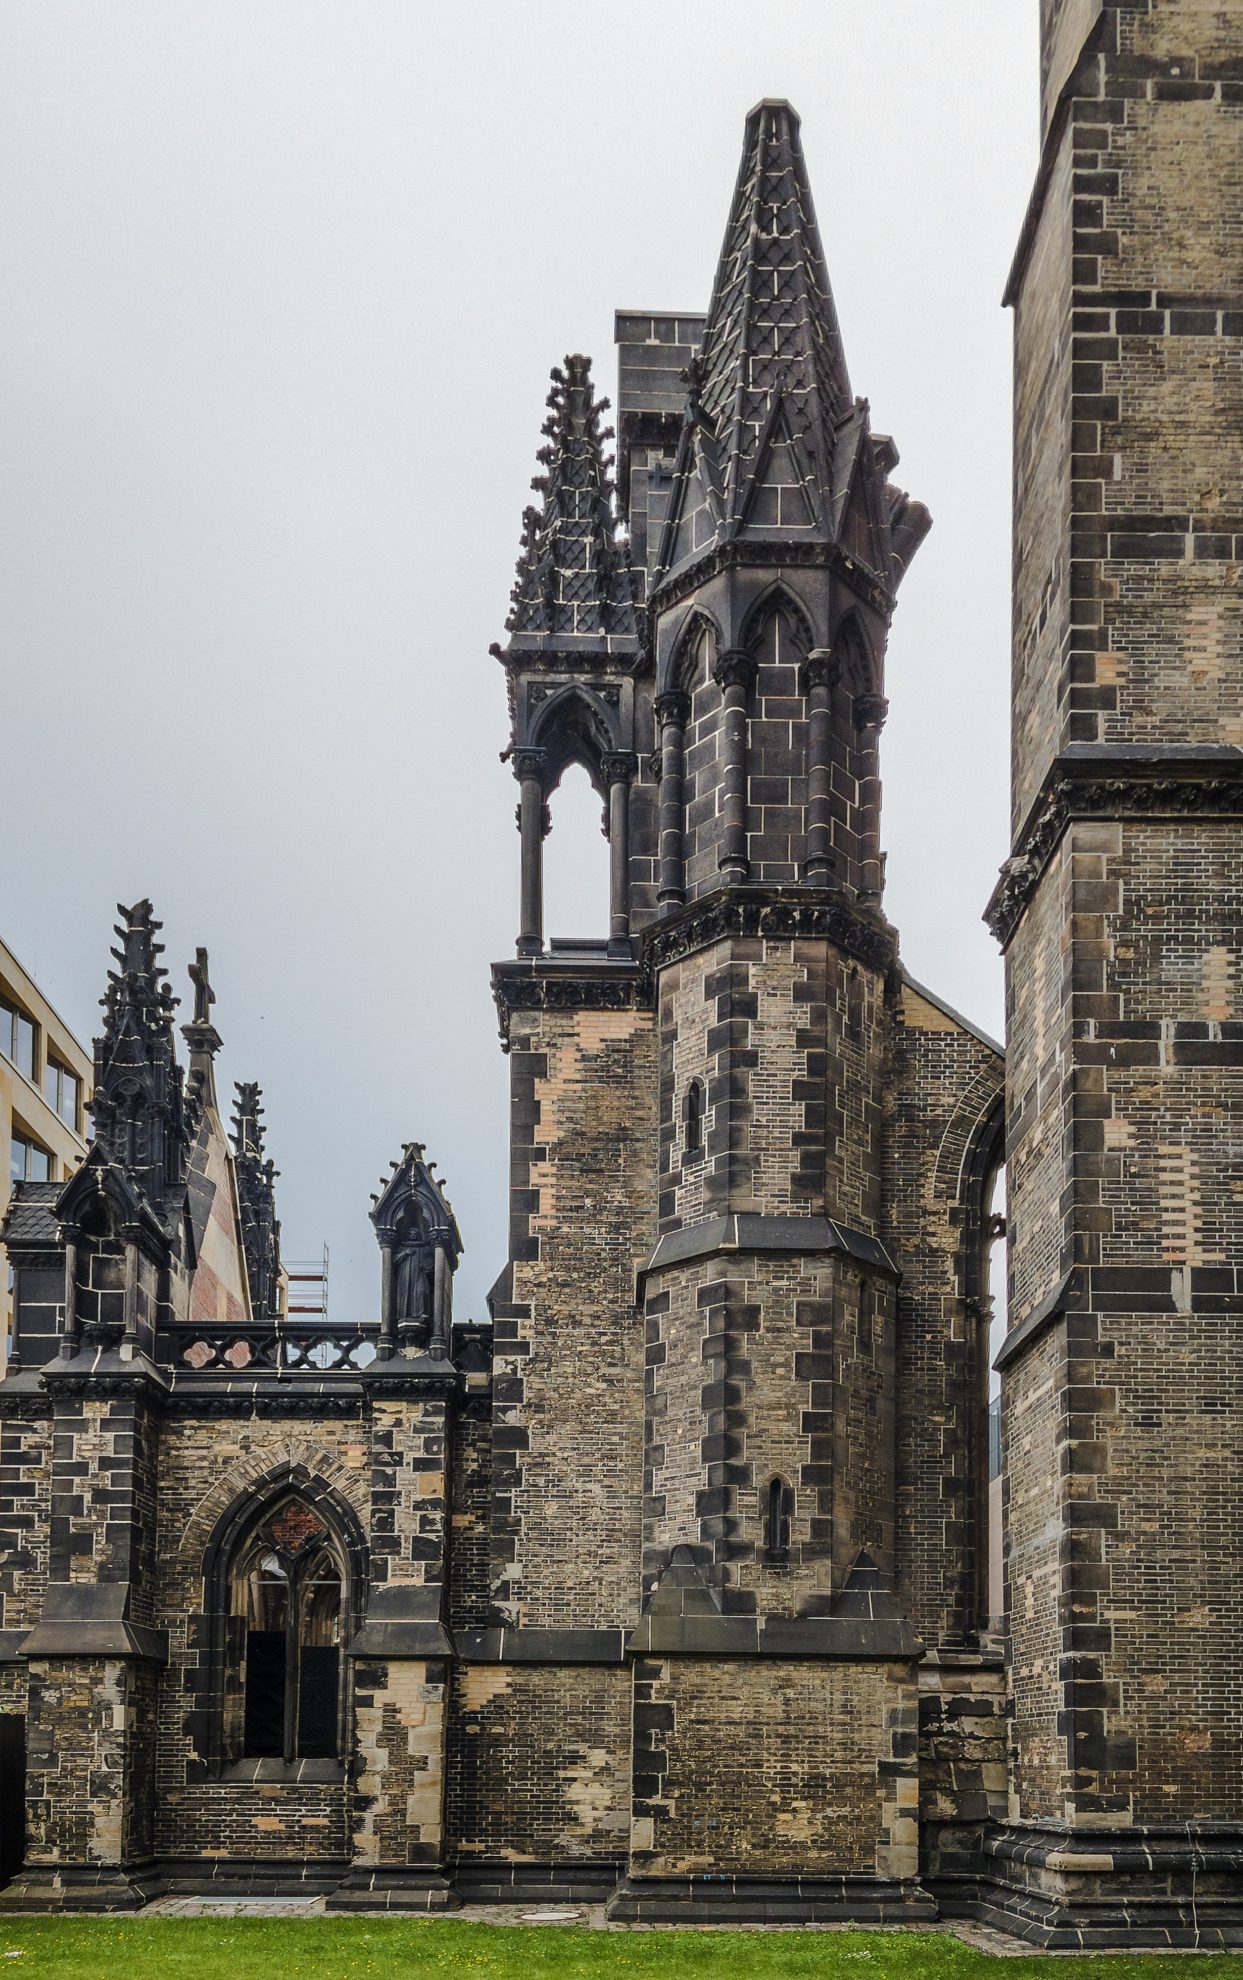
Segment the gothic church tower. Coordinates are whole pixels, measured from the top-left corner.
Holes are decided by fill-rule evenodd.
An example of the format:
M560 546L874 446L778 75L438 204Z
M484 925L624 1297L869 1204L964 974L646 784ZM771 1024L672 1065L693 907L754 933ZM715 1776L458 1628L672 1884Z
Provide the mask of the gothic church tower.
M1006 949L1009 1014L1008 1172L1012 1227L1010 1332L1001 1357L1008 1508L1008 1587L1016 1762L1009 1822L987 1845L999 1916L1049 1943L1237 1943L1243 1928L1243 1736L1238 1706L1243 1378L1239 1260L1243 1229L1243 1025L1238 978L1243 892L1243 262L1243 26L1238 7L1176 0L1042 0L1043 161L1009 287L1016 337L1013 851L990 911Z
M759 1879L770 1897L793 1876L839 1882L800 1898L803 1916L842 1915L844 1876L856 1915L927 1914L915 1823L916 1662L928 1643L981 1663L983 1371L978 1273L986 1173L998 1155L1001 1063L996 1049L904 977L883 903L879 765L886 639L900 581L930 518L889 479L898 455L852 390L793 112L767 100L752 112L708 316L621 317L617 496L585 357L554 372L537 509L529 509L503 660L508 678L523 871L517 957L493 970L513 1093L510 1262L494 1293L496 1348L489 1540L492 1612L515 1668L468 1729L513 1767L541 1722L604 1751L627 1796L601 1813L600 1848L620 1845L629 1875L615 1904L619 1917L681 1916L710 1863ZM540 901L546 802L568 763L583 764L600 794L611 855L610 934L596 943L545 943ZM722 1755L734 1745L747 1778L721 1785ZM770 1795L790 1797L789 1834L771 1818Z

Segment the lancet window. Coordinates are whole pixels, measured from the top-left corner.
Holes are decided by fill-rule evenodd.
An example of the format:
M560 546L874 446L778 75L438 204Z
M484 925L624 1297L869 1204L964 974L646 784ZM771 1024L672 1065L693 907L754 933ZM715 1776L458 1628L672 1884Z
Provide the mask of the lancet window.
M252 1527L235 1554L230 1580L231 1641L238 1666L227 1689L233 1701L233 1748L244 1758L304 1759L337 1757L341 1751L343 1711L342 1635L348 1608L348 1567L342 1547L319 1511L302 1498L292 1495Z

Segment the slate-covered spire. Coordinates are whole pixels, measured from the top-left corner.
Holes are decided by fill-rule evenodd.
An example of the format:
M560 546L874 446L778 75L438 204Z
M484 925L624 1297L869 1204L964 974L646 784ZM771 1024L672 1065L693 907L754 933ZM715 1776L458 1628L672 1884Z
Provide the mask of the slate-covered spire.
M524 535L507 624L512 649L536 644L607 647L636 636L634 590L625 540L618 540L611 462L602 449L613 433L599 424L609 402L595 399L587 356L567 355L564 368L554 367L544 431L547 440L538 457L546 470L532 484L543 500L524 512Z
M742 160L700 351L687 372L687 410L657 567L657 580L743 538L832 544L873 576L890 599L930 520L925 509L885 479L898 456L890 440L870 433L867 401L853 397L801 146L798 116L786 101L765 99L747 118Z
M232 1131L240 1213L252 1311L256 1319L272 1318L280 1311L280 1226L275 1213L275 1180L278 1172L265 1153L260 1086L253 1082L237 1082Z
M838 324L804 162L797 115L787 101L764 100L748 115L743 155L710 306L696 379L698 407L713 431L727 514L735 511L779 394L793 437L807 449L827 484L833 427L850 412L853 402Z
M169 1199L184 1183L188 1136L181 1069L174 1054L173 1017L177 1004L160 961L164 946L155 939L162 924L154 919L149 899L128 908L118 906L121 921L115 931L121 946L110 951L119 967L109 972L107 992L101 1001L105 1012L103 1034L95 1040L93 1108L95 1145L107 1159L121 1166L158 1213L177 1208Z

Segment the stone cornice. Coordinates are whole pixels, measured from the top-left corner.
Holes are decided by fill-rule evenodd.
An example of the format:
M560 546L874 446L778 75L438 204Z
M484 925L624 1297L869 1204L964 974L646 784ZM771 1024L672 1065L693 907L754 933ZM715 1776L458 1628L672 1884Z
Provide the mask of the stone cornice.
M650 1004L650 986L644 970L634 962L601 960L580 963L544 956L495 963L492 969L492 984L503 1046L508 1051L511 1014L516 1011L621 1011L644 1008Z
M787 540L766 541L749 538L716 546L694 562L662 579L654 591L648 610L654 619L724 571L740 565L761 568L799 567L828 568L838 575L869 605L887 619L893 611L894 599L874 573L834 544L822 542L798 543Z
M1219 817L1243 816L1243 751L1231 746L1135 747L1120 745L1073 745L1056 758L1016 838L1013 853L1003 866L983 918L1004 950L1008 944L1067 825L1077 819Z
M646 967L654 972L717 942L733 936L828 940L857 960L880 971L889 971L897 962L897 932L846 897L812 889L753 892L745 888L729 888L687 906L643 931L643 954Z

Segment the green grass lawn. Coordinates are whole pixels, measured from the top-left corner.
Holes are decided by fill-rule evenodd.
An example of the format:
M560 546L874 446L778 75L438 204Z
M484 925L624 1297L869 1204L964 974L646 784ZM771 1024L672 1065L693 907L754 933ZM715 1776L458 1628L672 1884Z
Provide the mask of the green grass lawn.
M696 1980L786 1980L1047 1980L1056 1970L1063 1980L1129 1980L1172 1976L1178 1955L1077 1956L1073 1961L1038 1955L1015 1962L974 1950L949 1935L912 1932L601 1932L572 1927L496 1927L467 1922L313 1918L153 1917L112 1919L0 1919L0 1972L83 1980L116 1975L122 1980L293 1980L344 1980L368 1974L399 1980L451 1975L466 1980L657 1980L686 1974ZM1234 1955L1204 1955L1194 1961L1195 1980L1224 1975L1243 1980L1243 1967Z

